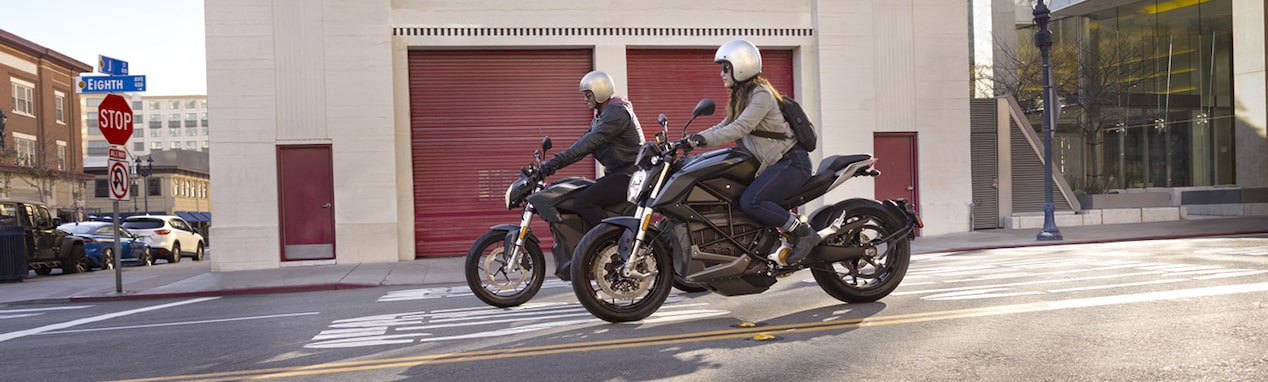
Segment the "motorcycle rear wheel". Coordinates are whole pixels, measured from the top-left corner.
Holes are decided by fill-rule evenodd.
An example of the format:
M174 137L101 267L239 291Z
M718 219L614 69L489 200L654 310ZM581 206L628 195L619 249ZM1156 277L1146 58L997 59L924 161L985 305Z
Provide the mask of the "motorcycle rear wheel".
M849 303L863 303L876 301L890 294L900 284L909 266L911 253L909 240L905 238L876 245L877 252L875 256L867 256L811 268L813 276L822 290L838 300ZM887 239L903 227L906 221L878 201L863 199L853 199L841 203L828 219L816 219L824 222L812 222L817 230L827 226L827 222L844 212L847 223L859 220L868 221L862 227L825 240L821 245L850 246Z
M619 244L625 227L605 223L590 230L581 240L577 247L572 264L572 286L581 305L594 316L613 323L628 322L641 320L653 314L664 303L673 287L674 272L668 250L660 246L652 246L652 256L637 267L638 271L657 274L643 279L622 277L620 273L626 258L619 253Z
M465 278L469 287L477 298L489 305L502 308L518 306L530 300L538 293L544 281L546 264L543 252L536 243L527 240L521 254L520 267L512 267L508 262L509 253L505 252L504 243L508 230L494 230L486 233L476 240L466 257L465 266Z

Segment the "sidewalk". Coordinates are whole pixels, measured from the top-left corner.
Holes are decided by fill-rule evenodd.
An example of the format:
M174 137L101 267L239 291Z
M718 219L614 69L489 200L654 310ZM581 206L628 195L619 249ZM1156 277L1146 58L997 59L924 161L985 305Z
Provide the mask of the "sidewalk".
M186 259L176 264L160 264L149 267L124 266L122 274L122 293L116 293L115 270L103 270L71 275L31 276L22 282L0 284L0 306L46 302L71 302L147 298L162 298L298 292L382 286L434 285L464 286L463 257L447 257L388 263L372 263L292 267L251 271L211 272L209 261L196 262ZM1110 225L1059 227L1063 241L1036 241L1037 229L1000 229L920 237L913 241L913 254L1034 246L1158 239L1172 239L1237 234L1268 233L1268 216L1260 216ZM215 256L212 248L207 256Z

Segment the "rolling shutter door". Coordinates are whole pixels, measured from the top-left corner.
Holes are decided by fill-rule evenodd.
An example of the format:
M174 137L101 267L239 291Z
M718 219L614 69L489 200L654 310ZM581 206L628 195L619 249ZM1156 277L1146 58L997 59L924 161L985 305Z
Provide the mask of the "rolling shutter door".
M697 132L720 123L725 116L729 93L729 89L723 87L718 64L713 63L714 49L703 50L693 49L627 49L628 94L645 134L649 140L660 128L656 118L663 112L669 120L669 138L673 140L681 137L683 124L688 120L695 105L703 98L711 98L718 105L713 116L700 117L688 127L688 133ZM794 96L792 62L792 50L763 49L763 75L783 95Z
M545 157L566 148L586 130L591 117L578 90L578 80L592 68L591 50L520 50L498 51L466 50L422 50L409 52L412 166L414 181L416 255L421 256L448 256L465 254L477 237L496 224L519 222L520 210L506 210L504 191L519 175L519 169L529 163L543 136L551 136L555 146ZM594 177L594 161L582 160L551 177L576 176ZM543 221L535 219L532 229L544 242L543 249L549 251L550 231Z

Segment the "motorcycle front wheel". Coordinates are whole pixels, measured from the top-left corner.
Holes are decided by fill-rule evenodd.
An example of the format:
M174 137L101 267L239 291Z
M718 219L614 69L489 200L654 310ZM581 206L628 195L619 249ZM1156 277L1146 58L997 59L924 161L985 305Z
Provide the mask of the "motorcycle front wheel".
M526 241L519 264L509 264L509 253L505 251L504 241L508 232L504 230L493 230L479 237L468 252L465 262L465 278L469 287L477 298L489 305L502 308L518 306L528 301L536 295L544 282L546 265L543 252L535 242Z
M622 271L626 257L619 253L619 243L626 229L621 226L605 223L592 229L582 238L574 254L572 269L572 286L581 305L593 315L603 320L616 323L642 320L657 311L667 298L673 286L674 273L668 249L658 245L652 247L651 255L634 266L634 271L648 276L640 278L623 276Z
M812 268L812 274L817 283L826 293L843 302L852 303L874 302L890 294L900 284L908 268L911 254L910 241L906 238L887 241L904 226L905 220L877 201L864 199L852 199L839 204L830 219L845 214L845 222L866 221L861 227L824 240L820 245L855 247L874 245L877 252L871 255ZM826 226L826 222L812 222L818 230Z

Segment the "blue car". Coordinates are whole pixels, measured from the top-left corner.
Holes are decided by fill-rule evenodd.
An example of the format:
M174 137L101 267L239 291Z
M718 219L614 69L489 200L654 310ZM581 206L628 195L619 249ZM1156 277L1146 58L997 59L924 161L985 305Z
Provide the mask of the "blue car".
M113 269L115 228L111 222L76 222L61 225L57 229L83 239L86 253L94 267L104 269ZM124 255L120 257L120 261L134 262L143 266L150 266L153 262L148 242L143 238L130 232L125 228L119 227L120 240Z

